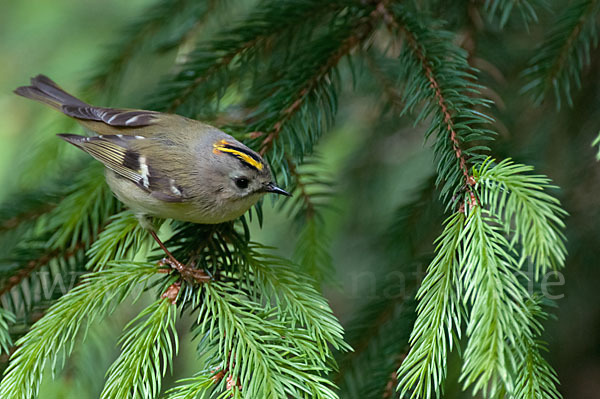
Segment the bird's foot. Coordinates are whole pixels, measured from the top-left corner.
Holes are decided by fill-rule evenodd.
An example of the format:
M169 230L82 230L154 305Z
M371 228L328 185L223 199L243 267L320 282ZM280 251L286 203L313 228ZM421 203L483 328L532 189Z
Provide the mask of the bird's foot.
M185 266L174 258L168 257L164 257L159 263L160 267L161 266L169 265L181 275L185 280L198 282L200 283L204 283L212 280L212 276L208 273L202 270L194 268L189 266Z

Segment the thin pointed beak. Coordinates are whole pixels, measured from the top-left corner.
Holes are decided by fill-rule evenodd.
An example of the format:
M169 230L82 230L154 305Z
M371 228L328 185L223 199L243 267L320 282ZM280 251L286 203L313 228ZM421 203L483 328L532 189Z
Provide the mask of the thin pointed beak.
M265 190L266 192L278 194L287 196L291 196L291 194L284 190L274 185L276 184L273 183L268 183L270 184L266 185Z

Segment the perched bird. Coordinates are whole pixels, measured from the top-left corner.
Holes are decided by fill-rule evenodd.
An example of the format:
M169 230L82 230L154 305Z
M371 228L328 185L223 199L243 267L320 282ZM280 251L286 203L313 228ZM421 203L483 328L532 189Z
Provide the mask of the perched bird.
M290 195L274 184L269 167L260 155L221 130L201 122L177 115L144 110L107 108L92 106L67 93L49 78L42 74L31 79L31 85L17 88L14 93L48 105L77 120L82 126L98 134L90 137L68 134L57 134L61 138L86 152L104 164L107 183L117 198L130 208L168 256L171 265L183 273L187 268L177 261L157 236L147 218L153 216L205 224L214 224L232 220L242 215L266 193ZM195 277L202 275L197 271Z

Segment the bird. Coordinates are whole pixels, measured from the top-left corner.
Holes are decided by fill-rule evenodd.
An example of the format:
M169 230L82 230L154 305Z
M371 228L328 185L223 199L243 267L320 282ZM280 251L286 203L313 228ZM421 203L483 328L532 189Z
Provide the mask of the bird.
M44 74L32 78L29 86L21 86L13 91L18 95L48 105L75 120L94 135L90 136L62 133L57 136L87 153L104 165L106 182L116 197L130 208L167 256L164 260L182 273L198 280L209 280L208 274L196 269L192 270L177 260L158 237L149 217L165 218L202 224L217 224L233 220L241 216L266 193L290 196L288 192L278 187L273 180L270 168L262 156L223 131L202 122L175 114L147 110L93 106L68 93Z

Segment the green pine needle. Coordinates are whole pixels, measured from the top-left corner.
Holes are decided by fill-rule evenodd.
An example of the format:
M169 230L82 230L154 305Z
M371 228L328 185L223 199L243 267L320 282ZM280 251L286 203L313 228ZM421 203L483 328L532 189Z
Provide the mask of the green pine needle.
M18 348L11 357L10 363L0 384L0 397L7 399L26 399L37 397L45 365L50 363L55 374L58 369L56 362L60 359L64 360L72 351L79 333L82 329L84 334L91 324L110 313L137 288L143 287L157 272L156 266L142 263L123 262L108 264L106 269L85 276L81 284L59 299L33 327L28 333L17 341Z
M178 340L175 324L177 308L165 297L156 301L145 309L133 320L129 323L124 334L120 339L121 353L107 372L108 377L101 395L101 399L124 398L156 398L161 391L161 381L168 368L172 367L172 358L178 351Z
M102 270L108 262L112 260L127 259L133 259L141 247L148 236L146 231L141 226L136 216L131 211L124 211L111 217L108 225L98 236L86 254L88 258L86 269L91 270Z
M446 220L444 231L437 241L436 255L427 270L427 274L417 294L417 317L410 338L411 348L398 371L398 388L401 396L407 395L411 398L430 398L442 395L442 384L446 375L446 358L460 338L462 321L459 296L460 276L459 254L461 250L461 237L464 228L465 218L463 213L457 212Z
M572 92L581 87L581 76L584 68L591 63L591 53L598 45L600 39L598 17L600 13L600 0L578 0L569 4L559 15L546 39L535 52L531 60L530 65L523 73L530 82L523 87L523 92L532 92L535 104L540 104L550 93L554 95L557 108L560 109L564 100L571 108L573 105Z
M533 170L531 166L516 164L509 159L504 160L495 166L492 159L488 159L478 168L474 168L473 173L479 187L482 205L489 209L490 213L498 216L501 220L507 234L513 236L511 243L513 248L517 245L521 246L522 261L528 260L535 266L535 279L537 280L549 270L556 270L564 265L566 255L565 238L562 231L565 227L563 219L567 214L560 206L560 201L546 192L557 187L550 185L550 179L542 175L533 175L529 173Z
M10 349L13 345L12 340L10 333L10 327L16 320L15 315L11 312L3 308L0 308L0 349L1 349L0 353L9 353Z

